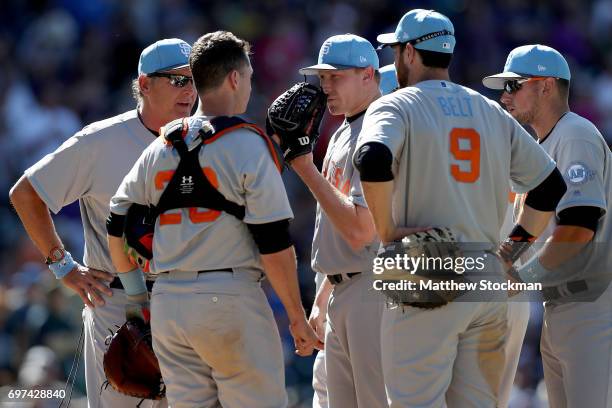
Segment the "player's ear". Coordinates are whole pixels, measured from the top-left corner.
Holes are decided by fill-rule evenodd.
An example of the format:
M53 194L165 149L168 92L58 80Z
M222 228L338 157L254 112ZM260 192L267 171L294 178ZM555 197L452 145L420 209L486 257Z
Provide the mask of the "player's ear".
M403 45L404 49L402 55L405 60L406 63L413 63L415 58L416 58L416 51L412 44L408 43L407 43Z
M234 90L238 88L240 81L240 73L236 70L232 70L228 75L227 79L228 79L231 89Z
M555 86L555 82L556 80L555 78L549 77L550 78L546 78L543 82L544 84L542 89L542 93L545 94L550 94L552 93Z
M139 87L140 89L143 94L148 94L150 91L152 78L148 77L145 75L141 75L138 77L138 81Z
M374 70L372 66L369 66L362 70L362 80L366 81L373 80L374 78Z

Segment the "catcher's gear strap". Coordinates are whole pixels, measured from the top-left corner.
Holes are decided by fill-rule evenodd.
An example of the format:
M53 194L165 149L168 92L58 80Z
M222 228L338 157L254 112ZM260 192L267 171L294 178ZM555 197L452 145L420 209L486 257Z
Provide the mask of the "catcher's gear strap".
M121 215L111 212L109 216L106 221L106 227L108 235L121 238L123 236L125 224L126 217L125 215Z
M289 220L287 219L261 224L247 224L248 227L259 250L260 254L270 254L278 252L290 247L292 243L289 232Z
M393 159L392 154L388 147L382 143L378 142L368 142L361 146L356 152L354 160L354 165L360 173L360 180L367 182L386 182L394 179L391 167Z
M596 234L599 220L603 214L603 210L599 207L587 206L578 206L565 209L559 212L557 225L576 226L587 228Z
M202 171L199 160L199 152L206 145L210 144L232 131L242 128L250 130L264 139L277 168L280 172L282 168L281 162L272 142L264 132L255 125L247 122L237 117L231 117L219 116L210 121L211 127L198 130L202 141L197 147L189 151L184 139L189 129L187 117L180 122L173 122L164 134L165 139L170 142L180 155L180 161L178 166L156 205L156 213L161 214L166 211L179 208L200 207L226 212L242 220L245 214L245 208L225 198L209 181Z
M545 180L529 192L526 197L525 204L536 210L548 212L556 210L557 205L567 190L566 184L559 170L556 167Z

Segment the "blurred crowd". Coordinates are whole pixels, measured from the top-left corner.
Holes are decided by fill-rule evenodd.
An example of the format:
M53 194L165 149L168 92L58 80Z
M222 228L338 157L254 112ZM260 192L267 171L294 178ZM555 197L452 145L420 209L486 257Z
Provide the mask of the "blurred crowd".
M375 44L376 34L393 31L400 17L411 8L432 8L447 15L455 25L457 44L451 68L451 78L497 100L500 96L486 91L479 82L484 75L501 72L507 53L518 44L541 43L554 47L566 56L572 70L571 109L594 122L612 144L612 31L612 0L557 0L436 0L426 1L358 0L86 0L1 0L0 5L0 161L3 170L0 175L0 314L0 402L6 395L5 390L17 384L27 388L50 388L49 384L64 384L70 371L81 325L81 301L58 285L41 262L41 256L31 244L8 202L8 190L24 170L88 123L134 108L129 82L136 76L138 56L145 46L161 38L179 37L191 43L204 33L220 29L229 30L253 43L254 88L247 116L262 125L268 104L291 84L302 79L296 69L315 62L321 42L330 35L351 32L365 37ZM305 305L309 307L314 297L313 275L309 263L314 217L314 202L297 177L290 173L284 175L296 217L292 227L300 261L299 268ZM512 406L518 408L545 407L538 343L541 324L541 306L533 303L532 317L522 354ZM281 304L271 293L270 299L286 342L287 384L292 407L310 407L312 359L294 357ZM82 258L83 241L78 205L69 206L54 218L60 235L77 260ZM316 159L321 160L328 137L342 119L327 116L324 122ZM77 374L75 399L84 393L82 369ZM381 52L381 65L393 62L390 51Z

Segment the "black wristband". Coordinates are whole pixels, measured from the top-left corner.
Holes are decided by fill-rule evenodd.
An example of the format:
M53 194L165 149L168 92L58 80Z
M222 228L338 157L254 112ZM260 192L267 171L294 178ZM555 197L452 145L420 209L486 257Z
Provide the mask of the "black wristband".
M521 225L517 224L516 224L511 232L508 237L514 241L521 242L530 242L535 241L536 237L532 235L524 229Z
M513 264L523 255L536 239L536 237L528 233L522 226L517 224L514 227L511 233L501 245L499 252L500 257L505 261Z

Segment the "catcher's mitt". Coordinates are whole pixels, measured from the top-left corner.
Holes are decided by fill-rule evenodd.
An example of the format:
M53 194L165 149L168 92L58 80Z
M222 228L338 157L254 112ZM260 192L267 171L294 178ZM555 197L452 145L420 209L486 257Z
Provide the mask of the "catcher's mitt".
M414 282L412 290L386 290L382 291L392 303L412 306L427 309L431 309L443 306L464 293L460 291L427 289L430 281L435 284L446 281L467 282L463 274L458 274L452 268L447 268L448 265L455 265L454 260L462 255L452 231L448 228L433 228L422 232L418 232L407 236L400 241L395 241L386 245L379 251L378 258L404 259L411 258L420 262L420 267L412 269L414 265L407 260L409 269L399 269L397 264L380 272L375 271L375 278L384 282L399 282L403 281ZM385 264L383 259L381 266Z
M280 137L280 145L284 158L288 162L297 157L312 152L319 135L319 128L325 109L327 98L321 88L305 82L295 85L278 97L269 107L266 122L267 131L270 135L274 133Z
M165 386L162 379L158 361L152 348L150 326L139 319L132 319L123 324L112 336L107 350L104 356L103 365L105 374L108 382L116 391L133 397L156 400L162 399L165 395Z

